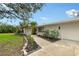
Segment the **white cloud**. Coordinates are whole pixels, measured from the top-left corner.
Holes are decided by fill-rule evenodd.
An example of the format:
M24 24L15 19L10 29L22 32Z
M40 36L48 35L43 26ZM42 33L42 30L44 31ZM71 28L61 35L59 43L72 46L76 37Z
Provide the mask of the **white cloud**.
M42 20L47 20L47 18L45 17L41 17Z
M66 11L66 13L68 16L77 17L79 16L79 10L73 9Z

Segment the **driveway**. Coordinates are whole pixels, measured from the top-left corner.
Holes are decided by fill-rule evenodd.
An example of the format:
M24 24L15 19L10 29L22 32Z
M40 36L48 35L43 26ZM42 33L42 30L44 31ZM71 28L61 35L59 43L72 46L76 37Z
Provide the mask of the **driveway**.
M29 55L27 56L78 56L79 54L79 42L72 41L66 40L60 40L55 42L51 42L39 37L35 35L33 37L37 43L41 48L41 49L37 51L32 53Z

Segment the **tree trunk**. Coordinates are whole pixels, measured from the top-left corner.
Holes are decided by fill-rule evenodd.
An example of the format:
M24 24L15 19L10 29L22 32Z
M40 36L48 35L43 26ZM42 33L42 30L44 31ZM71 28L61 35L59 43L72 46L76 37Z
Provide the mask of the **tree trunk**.
M24 55L27 55L26 46L27 48L28 42L27 37L27 33L25 28L23 28L23 33L24 41L26 41L24 45L22 50Z
M26 32L25 28L23 28L23 29L23 33L25 36Z

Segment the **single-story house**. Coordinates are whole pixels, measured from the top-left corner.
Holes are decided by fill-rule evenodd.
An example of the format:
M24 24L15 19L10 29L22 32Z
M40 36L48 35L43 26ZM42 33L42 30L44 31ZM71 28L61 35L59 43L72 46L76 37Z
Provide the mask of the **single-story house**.
M55 23L44 25L38 26L38 31L37 31L38 33L40 29L39 28L43 29L44 30L50 29L54 29L59 31L60 35L59 37L62 39L72 40L79 41L79 18L75 18L75 19L68 20Z

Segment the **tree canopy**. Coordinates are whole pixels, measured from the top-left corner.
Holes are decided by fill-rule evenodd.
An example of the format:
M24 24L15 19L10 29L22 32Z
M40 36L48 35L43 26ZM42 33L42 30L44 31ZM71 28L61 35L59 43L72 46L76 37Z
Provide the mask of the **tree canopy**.
M3 17L8 18L18 18L22 20L28 20L31 16L32 18L32 14L36 12L41 9L41 8L43 5L44 4L36 3L6 3L4 4L0 4L0 9L1 7L0 12L0 18L5 18Z
M28 19L31 18L33 14L39 10L41 10L41 9L43 5L44 4L38 3L2 3L4 4L0 4L0 17L1 19L6 18L12 18L10 19L15 18L18 18L23 21L22 22L20 25L22 25L23 33L26 33L26 28L24 27L28 27L29 22L28 24L26 20L30 20ZM16 20L17 19L15 19L15 20ZM27 32L28 32L28 31L27 30Z

